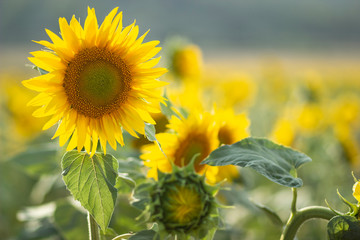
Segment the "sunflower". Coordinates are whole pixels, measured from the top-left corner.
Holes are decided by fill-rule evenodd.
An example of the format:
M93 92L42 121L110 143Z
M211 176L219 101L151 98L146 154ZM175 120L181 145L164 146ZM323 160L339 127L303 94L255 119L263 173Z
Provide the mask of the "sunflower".
M184 118L180 119L173 116L170 120L167 126L170 131L163 133L156 134L156 137L162 147L163 153L156 144L145 145L142 149L143 154L139 157L145 161L145 165L149 167L148 176L157 179L157 170L168 173L172 171L172 163L177 166L183 167L191 163L193 158L197 156L195 161L193 162L196 173L205 174L206 178L209 183L215 183L225 179L225 178L230 179L237 175L237 169L233 166L216 167L200 164L202 160L206 158L210 153L218 147L220 143L218 137L219 127L213 115L206 113L192 112L185 120Z
M344 93L335 99L331 107L332 111L331 120L334 125L341 124L343 124L353 126L359 126L360 114L359 115L360 109L360 98L356 95L352 93Z
M204 107L204 103L206 100L203 92L201 84L198 83L200 82L192 81L194 82L189 81L187 82L183 82L180 86L172 85L172 87L168 88L167 87L167 91L170 102L177 106L182 108L190 112L193 111L200 111L205 108Z
M139 28L133 23L123 29L122 24L122 12L117 13L118 8L113 9L106 17L99 28L94 9L88 8L88 14L83 28L74 15L69 24L64 17L59 19L61 38L47 29L46 31L53 43L46 41L35 41L51 50L37 51L30 53L34 56L28 59L39 68L49 73L22 82L25 86L40 93L28 104L40 107L34 112L34 116L39 117L51 116L50 120L43 126L44 130L59 122L57 130L53 138L59 137L61 147L70 139L67 150L73 150L76 146L79 152L84 146L87 153L95 154L99 140L105 154L107 141L112 148L116 149L117 143L123 144L122 128L137 138L137 133L144 134L144 122L156 124L148 112L159 112L159 102L162 101L161 92L156 89L167 84L155 79L167 71L163 68L153 68L161 58L152 59L160 50L158 41L142 43L148 31L138 38Z
M253 102L254 98L256 94L257 87L252 77L244 73L240 73L236 72L228 74L227 73L224 77L221 71L215 71L211 68L208 73L203 82L203 86L205 90L210 96L210 104L216 101L219 107L226 108L230 108L241 109L245 107L250 106Z
M250 120L248 118L246 113L235 114L232 108L226 109L218 109L214 110L214 115L219 126L218 138L221 144L232 144L244 138L249 137L248 129L250 124Z
M9 113L10 121L11 124L7 124L6 130L14 126L16 134L10 134L15 136L20 140L30 140L38 135L41 131L42 126L46 121L40 121L32 116L32 111L35 109L29 108L22 108L28 102L36 95L31 91L20 84L19 77L14 75L5 76L0 76L1 85L3 91L1 93L5 98L7 112Z
M202 64L202 55L201 50L198 46L191 44L190 45L186 45L175 50L175 51L172 57L172 67L174 74L178 76L184 80L191 79L191 80L195 80L199 78L201 74Z
M314 134L322 132L326 126L325 118L324 115L325 115L323 107L319 104L315 103L306 103L304 104L294 108L295 113L293 114L297 116L296 122L296 126L301 133L306 134Z
M273 128L270 138L274 141L280 144L287 146L292 146L294 142L296 135L296 130L293 121L285 117L280 117L276 122Z

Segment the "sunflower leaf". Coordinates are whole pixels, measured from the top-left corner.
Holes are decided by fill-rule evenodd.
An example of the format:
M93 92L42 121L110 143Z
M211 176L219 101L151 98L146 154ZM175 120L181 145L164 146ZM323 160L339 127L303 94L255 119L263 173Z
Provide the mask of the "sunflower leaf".
M117 196L116 182L118 175L117 171L118 167L118 161L110 154L105 155L103 154L97 153L92 157L83 152L71 151L66 153L65 153L62 159L63 179L68 189L72 194L76 200L78 200L85 209L88 210L102 230L105 231L112 216Z
M162 153L165 155L165 154L162 148L160 143L156 138L155 133L156 135L156 130L154 126L154 125L147 123L145 123L145 135L148 140L152 142L155 142L158 146Z
M175 108L171 102L168 98L165 91L163 98L164 97L166 101L166 104L165 104L162 102L160 103L161 111L168 119L172 119L171 118L173 115L180 119L181 119L180 114Z
M48 72L36 66L33 66L33 69L38 70L38 71L40 74L41 75L47 74Z
M279 216L275 211L270 208L259 203L257 203L253 202L254 206L255 206L265 214L274 225L281 227L283 227L284 224Z
M148 140L152 142L157 141L156 136L155 138L156 131L154 125L153 125L149 123L145 123L145 135Z
M86 214L79 211L73 206L65 200L61 200L56 203L56 209L54 213L54 218L55 224L57 228L66 239L72 239L87 240L89 234L83 230L87 228Z
M214 166L235 165L243 167L250 167L270 180L281 185L289 187L302 187L302 180L293 176L297 169L303 164L312 160L306 155L287 147L273 143L269 140L260 138L253 138L249 137L231 145L224 145L213 151L202 163Z

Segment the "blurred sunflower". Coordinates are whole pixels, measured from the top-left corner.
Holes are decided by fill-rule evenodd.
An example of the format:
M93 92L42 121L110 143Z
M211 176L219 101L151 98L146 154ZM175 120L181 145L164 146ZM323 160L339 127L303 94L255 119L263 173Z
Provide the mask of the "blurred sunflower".
M33 64L49 73L22 82L25 86L40 93L28 105L41 107L34 112L34 116L40 117L51 116L50 120L44 125L43 129L47 129L56 123L60 122L57 130L53 138L59 137L61 147L70 139L67 150L77 148L79 152L84 146L87 153L94 154L98 144L98 138L105 153L107 141L116 150L117 142L123 145L122 127L137 138L137 132L144 135L144 122L156 124L148 112L159 112L158 102L162 101L161 93L154 90L167 84L155 79L167 71L163 68L153 68L161 58L152 59L160 50L158 41L142 43L148 31L138 39L139 28L134 23L122 29L122 12L117 14L118 8L113 9L106 17L99 28L94 9L88 8L88 14L83 28L73 15L69 25L65 18L60 18L59 22L62 39L51 31L45 30L53 42L43 41L36 42L53 51L34 51L29 59Z
M219 126L218 137L220 144L232 144L246 137L250 136L248 129L250 125L250 121L248 118L246 113L235 114L232 108L226 109L218 109L214 110L214 115Z
M325 119L325 115L324 110L320 104L314 103L307 103L294 108L295 114L297 116L296 121L297 128L301 133L306 134L318 134L323 131L326 125Z
M343 94L339 97L335 99L331 107L332 111L332 119L331 119L334 125L341 124L343 124L355 126L359 126L360 114L359 115L360 109L360 98L356 95L351 93L349 94Z
M325 98L326 94L326 89L324 81L322 75L315 71L307 71L306 73L305 71L303 78L303 82L301 83L302 91L303 96L307 102L319 102L323 100Z
M182 47L178 47L174 52L173 54L171 63L174 74L184 80L191 79L197 79L200 77L202 68L202 55L201 50L198 46L191 44L190 45L186 45Z
M272 131L270 138L274 141L280 144L287 146L292 146L293 143L296 135L296 131L295 127L293 123L290 119L284 117L280 117L276 122Z
M172 171L172 164L182 167L188 165L192 160L194 156L199 155L194 162L195 171L200 174L205 174L206 178L209 183L215 183L225 179L231 180L233 178L238 176L238 172L235 166L228 166L216 167L200 164L202 160L206 158L210 153L218 147L220 143L218 138L219 128L215 120L214 116L209 113L204 113L194 112L189 115L187 119L179 119L173 116L170 120L167 126L170 130L169 132L156 134L156 136L162 148L163 153L156 144L151 144L143 147L142 152L144 153L139 157L145 161L145 165L149 167L148 176L157 179L157 170L168 173Z
M226 108L241 108L249 106L253 101L257 91L257 87L253 80L249 75L242 73L233 73L228 75L224 77L221 73L215 73L210 77L205 79L203 85L209 95L210 93L210 104L216 102L219 107ZM217 76L218 74L222 75Z
M168 88L167 87L169 100L175 105L184 109L190 112L193 111L200 111L204 109L204 94L203 94L201 85L197 82L192 82L188 81L190 82L185 82L180 86L173 86Z
M360 166L360 155L359 142L356 137L353 131L354 130L349 127L349 125L343 124L337 124L334 128L334 132L339 142L342 149L343 154L347 161L349 161L352 166L354 169L358 169Z
M6 102L6 107L10 114L10 117L15 128L19 138L22 138L22 140L26 140L30 139L34 137L41 132L42 125L46 122L43 120L40 121L32 116L33 109L29 108L22 107L28 103L35 95L29 90L23 87L19 82L15 80L16 78L7 77L1 80L5 81L3 83L4 94ZM6 127L9 128L10 126Z

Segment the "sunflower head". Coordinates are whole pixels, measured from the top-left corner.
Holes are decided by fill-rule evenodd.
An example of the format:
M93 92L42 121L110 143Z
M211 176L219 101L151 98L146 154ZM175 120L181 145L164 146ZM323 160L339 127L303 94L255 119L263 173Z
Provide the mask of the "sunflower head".
M192 114L185 118L180 119L174 116L170 120L167 126L168 132L156 134L156 137L160 143L164 152L167 157L165 157L161 150L157 146L156 144L151 144L143 147L142 151L143 153L140 157L145 161L145 165L151 167L148 176L157 178L157 169L163 172L171 172L172 168L172 164L176 166L183 167L188 165L196 154L199 154L194 164L195 170L199 173L204 173L206 169L206 165L201 165L200 162L212 152L219 144L217 137L217 129L215 121L210 114Z
M172 68L175 75L185 80L188 79L195 79L199 77L201 73L202 63L202 54L200 49L198 46L191 44L177 48L172 55Z
M145 161L145 165L149 167L148 176L157 179L158 171L165 172L171 172L173 166L183 167L192 164L196 172L205 175L208 183L215 183L227 179L231 179L238 176L237 170L235 166L219 166L214 167L201 163L208 155L220 145L218 137L219 129L216 119L212 114L205 112L191 112L187 118L178 118L173 116L167 125L168 131L164 133L155 134L162 148L162 152L156 144L145 145L142 149L143 154L139 157ZM191 160L195 157L194 161Z
M39 108L33 114L38 117L52 116L45 125L44 130L59 122L58 128L54 136L60 138L60 145L64 145L70 138L67 150L71 150L76 147L79 151L84 147L88 153L95 154L99 139L105 153L107 142L116 150L117 143L124 144L122 134L123 128L137 138L137 133L144 134L144 122L156 124L149 113L159 112L159 103L162 99L161 92L157 89L167 84L156 79L167 71L163 68L154 68L160 58L152 58L159 52L158 41L142 43L147 33L138 38L139 28L134 23L124 28L122 24L122 12L118 13L117 7L109 13L99 27L94 9L88 8L88 14L83 28L74 15L69 24L65 18L59 18L61 38L49 30L45 30L53 42L43 41L36 42L48 48L48 50L32 52L33 57L28 59L40 69L44 70L46 74L24 81L25 86L40 93L28 104Z
M171 174L159 173L159 181L155 182L150 193L151 197L150 210L152 220L157 222L168 233L175 235L182 235L186 234L198 237L202 237L209 229L216 227L218 220L216 216L217 210L214 196L218 188L207 185L204 181L204 177L194 173L193 168L189 167L180 169L175 166Z

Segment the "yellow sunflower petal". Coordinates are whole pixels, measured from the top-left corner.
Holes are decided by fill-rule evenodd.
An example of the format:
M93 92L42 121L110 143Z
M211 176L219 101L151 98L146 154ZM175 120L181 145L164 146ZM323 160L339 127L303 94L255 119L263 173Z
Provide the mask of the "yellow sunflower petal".
M73 31L76 35L79 40L85 39L84 38L84 31L78 20L75 17L75 15L73 15L71 20L70 22L70 26Z
M98 31L98 26L97 19L95 15L95 9L90 9L88 6L88 15L85 21L84 29L85 39L86 44L89 45L94 44Z
M360 183L359 181L355 183L353 187L353 195L355 199L359 202L360 202Z
M77 147L78 138L77 137L78 133L77 135L77 128L73 133L69 143L66 149L66 151L70 151ZM78 151L80 151L81 151L81 149L79 150L79 149L78 147Z
M75 50L80 48L80 40L77 35L76 35L72 29L68 24L65 18L59 18L59 23L61 34L63 38L64 42L66 42L69 49Z

